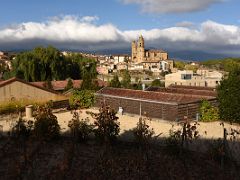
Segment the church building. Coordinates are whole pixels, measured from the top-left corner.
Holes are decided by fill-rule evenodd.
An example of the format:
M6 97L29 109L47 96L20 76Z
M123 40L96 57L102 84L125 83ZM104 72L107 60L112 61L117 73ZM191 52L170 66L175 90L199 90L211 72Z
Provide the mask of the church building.
M151 50L145 49L144 39L142 35L141 35L136 43L136 41L133 41L132 44L132 63L139 63L143 64L145 70L146 69L152 70L154 69L166 71L173 68L173 61L168 59L168 53L165 51L161 49L149 49Z
M154 61L167 60L168 58L168 53L163 50L160 49L158 50L153 49L149 50L145 49L144 43L144 39L142 35L141 35L136 43L136 41L133 41L132 44L132 58L133 62L142 63L140 62L150 61Z

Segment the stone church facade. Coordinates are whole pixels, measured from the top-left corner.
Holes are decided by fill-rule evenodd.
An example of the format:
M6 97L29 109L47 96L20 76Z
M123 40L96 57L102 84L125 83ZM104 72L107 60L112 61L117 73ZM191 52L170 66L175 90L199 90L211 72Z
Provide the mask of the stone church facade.
M168 58L168 54L166 51L159 49L149 49L151 50L145 49L145 44L143 36L141 35L138 40L139 41L133 41L132 44L132 63L139 63L143 64L144 68L150 70L155 68L156 69L165 71L173 68L173 60L169 60Z
M163 50L160 49L158 50L153 49L149 50L145 49L144 40L143 36L141 35L136 43L136 41L133 41L132 44L132 61L137 63L141 63L147 61L156 61L167 60L168 58L168 53Z

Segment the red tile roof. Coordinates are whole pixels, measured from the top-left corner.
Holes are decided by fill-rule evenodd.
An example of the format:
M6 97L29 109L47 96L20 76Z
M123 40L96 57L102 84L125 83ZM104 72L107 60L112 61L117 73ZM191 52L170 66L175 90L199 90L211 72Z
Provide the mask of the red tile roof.
M172 93L183 94L195 95L204 96L202 97L206 96L210 96L215 97L217 96L217 92L215 91L209 90L193 89L185 88L187 89L183 88L179 88L171 87L171 86L167 88L153 87L151 87L145 90L149 91L160 92Z
M66 80L62 80L64 81L51 81L51 82L53 89L54 90L58 91L60 90L64 90L67 85L68 81ZM82 80L72 80L73 84L73 87L76 88L80 88L80 86L82 82ZM107 86L107 82L105 82L101 80L98 79L97 82L100 87L104 87ZM30 83L38 86L43 87L44 87L44 86L46 82L40 81L42 82L32 82Z
M215 97L203 96L193 95L179 94L171 93L159 92L147 91L135 90L127 89L113 88L107 87L102 89L95 94L99 95L112 96L124 98L129 98L141 100L145 100L161 102L166 103L182 104L194 102L198 102L202 100L202 99L213 100L211 99L216 99Z
M208 87L196 86L191 86L177 85L172 85L169 87L174 88L189 89L202 90L213 91L217 88Z

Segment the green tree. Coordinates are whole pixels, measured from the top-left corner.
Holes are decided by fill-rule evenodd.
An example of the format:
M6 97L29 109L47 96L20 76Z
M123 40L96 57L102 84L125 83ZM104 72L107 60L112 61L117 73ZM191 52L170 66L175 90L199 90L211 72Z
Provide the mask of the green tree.
M149 126L146 122L147 120L151 120L150 118L146 117L140 117L136 127L133 130L134 137L137 143L140 143L138 144L142 146L147 145L149 145L150 141L155 133L153 129L149 127Z
M123 71L121 84L123 88L130 88L131 86L131 77L129 73L130 72L126 70L124 71Z
M36 137L42 140L53 140L59 137L60 135L60 127L58 123L57 118L54 114L53 116L52 110L46 105L44 106L39 106L37 109L37 114L35 118L36 120L34 123L34 129L33 131Z
M53 89L53 87L50 79L49 79L45 82L44 82L43 86L48 89Z
M12 62L12 72L6 76L17 76L22 78L28 81L46 81L47 79L52 80L64 80L69 77L73 79L80 79L83 77L83 73L89 73L93 79L97 75L96 68L96 62L94 59L86 58L79 54L71 54L65 57L60 51L51 46L46 48L42 47L38 47L30 51L19 53L16 57ZM90 66L86 72L83 72L86 64L90 64Z
M110 81L110 87L120 88L121 87L121 83L120 83L118 75L114 75L113 79Z
M158 79L154 79L156 80L152 81L151 86L160 87L164 87L164 83L163 83Z
M68 78L66 87L64 89L65 91L69 91L68 90L73 88L73 82L71 78Z
M174 61L174 67L179 69L180 70L184 70L186 63L181 61Z
M195 73L196 73L198 69L199 68L195 65L187 64L189 65L185 65L185 69L187 70L191 70Z
M80 108L87 108L91 107L94 103L95 102L95 98L94 91L90 90L75 90L71 96L69 100L70 104L71 107L75 109Z
M83 65L81 72L81 74L83 81L81 85L81 90L96 90L98 87L98 85L95 80L96 77L95 70L93 70L93 68L96 69L96 68L95 64L91 63L87 63Z
M30 137L31 134L33 129L33 121L30 120L28 121L25 120L20 116L18 120L17 121L15 126L13 126L12 131L12 135L17 138L25 140L29 137Z
M116 116L116 112L108 106L104 104L103 105L99 110L99 113L91 113L92 117L95 119L94 124L96 127L96 129L94 129L95 136L102 142L107 144L113 142L117 137L120 131L120 125L119 127L118 117Z
M92 133L93 129L93 125L89 124L89 120L88 118L79 120L81 119L80 118L79 113L75 112L73 114L73 118L69 121L68 126L70 129L71 134L73 138L77 141L86 141L90 134Z
M218 108L211 105L209 101L205 100L203 100L201 104L200 109L201 121L206 122L216 121L219 120L219 112Z
M228 79L224 79L218 87L217 90L218 94L219 106L219 111L220 117L222 120L240 123L240 105L239 107L240 101L240 85L239 87L240 81L240 67L236 66L229 74Z

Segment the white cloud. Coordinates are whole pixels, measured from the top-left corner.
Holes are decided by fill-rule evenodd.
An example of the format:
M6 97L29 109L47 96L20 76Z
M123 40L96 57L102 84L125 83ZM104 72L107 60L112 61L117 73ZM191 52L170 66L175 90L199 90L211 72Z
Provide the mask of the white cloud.
M176 26L179 27L188 27L186 28L194 27L194 23L187 21L184 21L176 23Z
M26 49L41 45L53 45L59 48L95 51L102 50L130 49L130 42L135 39L141 34L143 35L146 41L146 46L149 47L162 48L167 50L182 51L202 51L210 53L229 54L234 53L240 55L240 27L235 25L227 25L221 24L211 21L204 22L197 27L172 27L160 29L143 30L132 30L122 31L112 24L104 24L98 25L93 22L98 18L94 17L82 17L82 18L70 16L59 18L53 18L45 22L27 22L1 29L0 30L0 49Z
M99 17L97 16L85 16L81 18L81 21L84 22L90 22L88 23L93 22L99 20Z
M140 5L143 12L156 13L176 13L191 12L203 10L207 8L213 4L218 3L224 1L222 0L121 0L123 3L128 4L132 4L132 3Z

